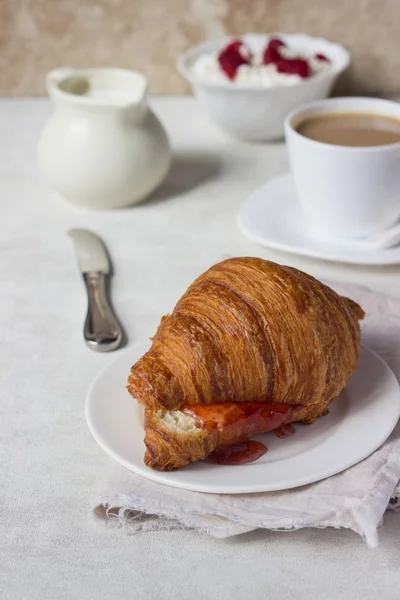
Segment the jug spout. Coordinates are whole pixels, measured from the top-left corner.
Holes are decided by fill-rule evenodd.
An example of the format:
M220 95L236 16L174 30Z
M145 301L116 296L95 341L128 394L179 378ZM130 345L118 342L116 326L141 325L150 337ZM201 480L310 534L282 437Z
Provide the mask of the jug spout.
M84 104L88 107L106 107L118 109L131 108L140 108L146 104L147 90L147 79L140 73L133 71L115 68L74 69L69 67L63 67L50 72L47 77L47 87L50 97L62 99L64 102Z
M76 69L69 67L61 67L52 70L47 74L46 79L46 88L49 95L52 96L54 92L59 86L62 81L72 76L76 73Z

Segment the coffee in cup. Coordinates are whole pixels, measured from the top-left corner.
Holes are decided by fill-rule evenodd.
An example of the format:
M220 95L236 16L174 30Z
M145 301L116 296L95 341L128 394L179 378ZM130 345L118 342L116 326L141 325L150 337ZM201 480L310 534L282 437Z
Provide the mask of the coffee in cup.
M342 146L359 147L381 146L396 143L400 143L400 120L377 113L370 113L372 114L358 112L350 113L337 113L312 117L300 123L296 128L298 133L312 140L324 143Z

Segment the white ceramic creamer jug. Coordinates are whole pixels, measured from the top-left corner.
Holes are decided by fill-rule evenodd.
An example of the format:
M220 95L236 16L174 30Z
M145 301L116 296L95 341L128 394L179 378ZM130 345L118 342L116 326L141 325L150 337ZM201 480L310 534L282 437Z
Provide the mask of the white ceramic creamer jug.
M50 72L47 78L47 88L54 105L54 110L42 133L38 146L38 165L50 187L68 201L86 208L107 209L126 206L141 201L159 185L169 170L171 159L170 147L165 130L147 104L147 80L142 74L133 71L110 68L76 70L63 67Z

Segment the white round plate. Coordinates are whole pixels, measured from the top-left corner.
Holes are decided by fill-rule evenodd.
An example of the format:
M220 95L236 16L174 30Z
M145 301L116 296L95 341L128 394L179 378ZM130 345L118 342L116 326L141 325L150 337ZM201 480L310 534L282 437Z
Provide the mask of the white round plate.
M363 348L358 371L349 381L345 391L331 404L329 414L319 419L311 426L296 424L296 435L281 440L271 432L254 437L267 444L268 452L254 463L237 466L224 466L205 461L193 463L183 469L173 472L157 472L143 465L144 447L143 410L128 393L125 387L131 365L148 349L149 343L141 343L129 348L99 374L89 390L86 405L86 417L91 433L104 451L125 467L140 475L164 484L194 491L214 493L251 493L287 489L317 481L342 471L360 461L376 450L387 438L395 426L400 414L400 388L395 376L383 360L370 350Z
M272 179L262 187L255 191L240 207L238 215L238 224L241 231L251 239L265 246L279 250L325 260L355 264L374 265L400 264L400 245L390 248L375 250L359 248L356 244L344 243L336 245L316 239L308 235L307 229L304 223L291 174L287 173Z

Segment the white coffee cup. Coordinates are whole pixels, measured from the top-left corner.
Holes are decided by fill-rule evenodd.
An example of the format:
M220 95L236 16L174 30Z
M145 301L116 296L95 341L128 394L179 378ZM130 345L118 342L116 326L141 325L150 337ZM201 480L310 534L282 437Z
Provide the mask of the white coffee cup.
M285 120L285 135L294 182L305 220L313 236L334 241L358 241L377 246L390 246L400 238L400 224L396 223L400 216L400 143L382 146L360 147L339 146L312 140L300 134L296 129L300 123L314 116L344 113L375 114L400 119L400 104L383 99L349 97L327 99L304 105L291 112Z

